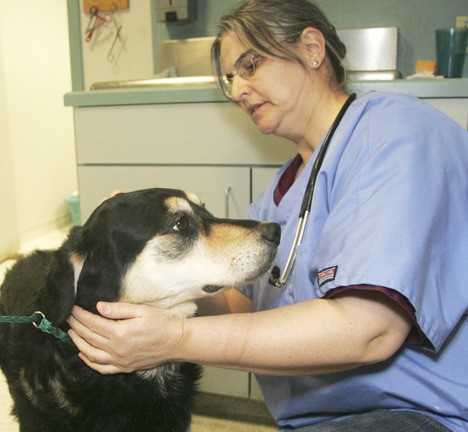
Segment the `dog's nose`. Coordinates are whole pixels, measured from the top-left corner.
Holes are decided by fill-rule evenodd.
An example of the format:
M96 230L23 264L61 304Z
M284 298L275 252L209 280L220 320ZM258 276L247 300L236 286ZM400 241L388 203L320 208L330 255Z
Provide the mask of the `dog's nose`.
M268 241L274 243L279 244L281 235L281 230L280 226L276 223L266 223L262 225L262 237Z

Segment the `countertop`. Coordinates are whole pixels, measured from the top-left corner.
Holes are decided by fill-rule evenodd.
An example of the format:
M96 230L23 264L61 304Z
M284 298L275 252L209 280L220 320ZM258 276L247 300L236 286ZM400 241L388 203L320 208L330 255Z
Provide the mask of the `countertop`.
M214 102L227 102L217 89L216 84L205 84L175 85L164 87L152 87L102 90L72 92L65 94L64 99L65 106L80 107L112 106L119 105L135 105L156 104ZM348 83L348 89L359 95L372 90L404 93L423 98L468 98L468 78L457 78L453 79L405 79L381 81L356 81Z

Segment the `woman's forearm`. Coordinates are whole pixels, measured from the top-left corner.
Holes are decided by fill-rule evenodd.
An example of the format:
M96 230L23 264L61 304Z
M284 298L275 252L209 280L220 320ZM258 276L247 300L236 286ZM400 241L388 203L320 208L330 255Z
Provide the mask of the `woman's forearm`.
M272 311L192 318L184 322L184 328L179 351L174 352L175 360L179 360L252 372L271 375L300 374L306 374L330 371L330 367L324 367L324 361L320 362L318 352L314 354L310 335L304 335L304 326L309 327L297 316L293 318L286 315L287 329L281 317L283 310L276 309ZM318 336L314 345L321 345L320 351L324 351L323 343L318 343ZM339 366L336 370L343 370L343 365ZM289 335L286 339L285 334Z
M382 360L391 355L404 341L411 325L389 304L358 297L340 301L328 300L314 300L264 312L193 318L185 321L181 342L174 354L175 359L265 374L295 375L328 373L341 371ZM361 314L353 316L355 308L359 308Z

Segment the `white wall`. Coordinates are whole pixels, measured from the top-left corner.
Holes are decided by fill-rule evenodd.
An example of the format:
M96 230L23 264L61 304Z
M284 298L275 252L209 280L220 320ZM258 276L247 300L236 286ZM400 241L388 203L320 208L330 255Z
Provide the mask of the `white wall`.
M18 1L0 0L0 63L4 73L0 75L0 122L7 124L0 133L1 156L8 155L11 162L9 173L3 171L2 164L1 195L5 189L12 190L7 208L2 204L1 213L5 213L0 221L2 226L4 219L16 219L21 245L69 222L67 207L63 200L65 195L77 188L72 109L64 107L63 94L71 90L66 1L52 0L24 0ZM7 238L1 235L2 250L6 248Z
M146 0L129 1L129 9L115 11L113 22L102 25L94 33L90 41L86 43L84 34L90 21L90 15L83 11L83 0L80 1L81 24L83 37L82 44L85 89L89 89L90 85L96 82L132 79L152 78L153 74L153 63L151 21L151 0ZM116 34L115 22L118 26L122 26L120 34L121 40L117 40L113 51L115 58L110 62L108 56Z
M14 190L11 149L10 144L8 119L6 111L1 103L0 108L0 261L9 256L15 253L19 246L19 234L16 213L16 206ZM6 95L4 81L4 73L3 62L0 61L0 101L5 101ZM0 43L0 59L3 59L2 50L2 46Z

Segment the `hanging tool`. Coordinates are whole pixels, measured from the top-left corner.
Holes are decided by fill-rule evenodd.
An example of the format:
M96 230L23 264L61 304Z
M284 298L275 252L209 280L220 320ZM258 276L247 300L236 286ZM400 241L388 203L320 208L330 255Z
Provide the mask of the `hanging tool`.
M116 34L108 54L107 59L110 63L111 62L115 59L115 56L113 52L117 40L121 40L120 34L122 27L122 25L118 26L116 26Z
M117 9L116 5L114 4L113 3L114 8L112 12L112 20L116 29L116 34L113 41L111 45L111 47L108 53L107 58L108 61L111 62L115 59L115 56L113 52L115 45L118 39L122 42L122 40L120 34L122 29L122 25L117 25L117 23L115 19L114 13Z
M110 23L113 19L112 14L99 14L99 10L96 6L92 6L90 10L90 19L87 28L85 32L86 37L85 38L86 42L91 42L93 36L95 31L105 23Z

